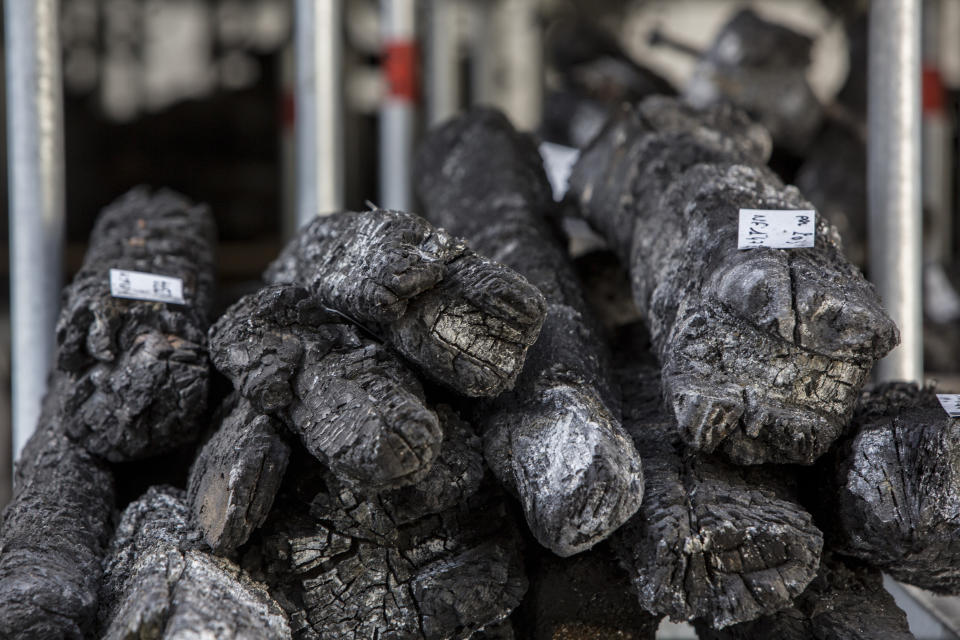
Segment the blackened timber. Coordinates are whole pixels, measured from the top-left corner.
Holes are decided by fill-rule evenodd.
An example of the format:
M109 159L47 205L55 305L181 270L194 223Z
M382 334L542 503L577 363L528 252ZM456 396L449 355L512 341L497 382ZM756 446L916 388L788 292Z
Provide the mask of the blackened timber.
M424 405L423 391L418 380L390 350L338 315L327 311L307 289L290 285L271 285L236 302L210 330L211 355L214 365L234 383L235 388L259 410L280 416L309 451L346 482L374 491L409 484L426 475L440 447L442 432L435 413Z
M252 579L236 564L205 551L200 533L192 528L183 492L167 487L152 487L138 500L128 505L114 535L105 567L102 587L101 610L102 637L107 640L134 638L222 637L273 640L291 639L291 631L283 610L270 596L266 587Z
M663 393L687 445L704 452L719 451L736 463L811 463L839 437L851 416L859 392L872 365L898 342L898 331L882 307L875 290L842 255L835 230L818 215L814 248L737 250L738 209L812 209L795 188L785 187L763 166L770 142L737 111L724 106L700 114L666 98L651 98L634 108L625 107L582 155L571 177L571 190L588 220L605 235L630 271L635 300L650 329L652 341L663 370Z
M0 637L27 640L81 639L91 636L96 620L101 563L111 531L115 481L106 466L66 437L55 409L62 386L55 381L51 386L37 430L25 446L16 469L13 498L4 511L0 527ZM55 380L64 381L65 376L55 373Z
M244 398L235 398L227 401L232 406L215 433L199 452L191 468L188 487L188 496L193 522L202 532L206 543L217 553L230 553L246 541L252 531L259 526L267 516L286 469L290 449L280 433L281 425L273 418L259 412Z
M319 217L302 229L265 273L268 282L297 284L307 287L325 305L380 335L419 369L421 374L462 394L475 397L494 396L512 386L523 365L526 351L536 339L545 313L543 296L518 274L469 250L462 242L413 214L379 209Z
M131 191L103 210L95 225L82 268L64 292L62 310L57 329L57 368L72 375L74 383L64 390L61 399L66 433L92 452L115 462L137 459L168 451L197 438L206 407L209 368L205 343L213 294L215 229L208 208L191 204L183 196L164 190L152 193L143 188ZM185 305L112 297L110 269L137 271L182 279Z
M477 109L430 132L418 153L415 171L418 191L429 218L441 227L466 238L472 247L522 274L545 294L548 313L537 342L531 349L515 389L479 407L475 414L484 438L486 460L497 477L520 498L529 526L540 544L565 557L587 549L603 539L635 513L643 496L643 481L640 460L629 437L620 425L618 399L609 379L606 349L596 324L587 309L575 273L559 239L546 220L554 204L537 148L529 137L517 133L502 114L488 109Z

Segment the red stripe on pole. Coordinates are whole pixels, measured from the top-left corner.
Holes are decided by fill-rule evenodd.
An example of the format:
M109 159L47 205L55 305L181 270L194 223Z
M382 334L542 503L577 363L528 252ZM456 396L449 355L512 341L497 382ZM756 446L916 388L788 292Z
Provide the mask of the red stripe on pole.
M938 114L944 112L945 104L945 93L940 72L936 67L928 66L924 66L922 73L922 104L924 114Z
M415 102L418 98L419 76L418 78L419 57L416 43L409 41L396 41L385 44L383 65L388 87L388 95L393 98Z

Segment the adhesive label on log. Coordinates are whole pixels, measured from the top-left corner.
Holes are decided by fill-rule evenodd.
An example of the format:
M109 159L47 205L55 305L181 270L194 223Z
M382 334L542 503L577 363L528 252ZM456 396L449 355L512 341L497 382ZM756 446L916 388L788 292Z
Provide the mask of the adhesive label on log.
M184 304L182 279L178 278L148 273L115 269L110 269L110 284L112 297L169 303Z
M815 234L815 210L771 210L739 209L739 220L738 249L748 249L760 247L779 248L814 248Z
M960 394L937 394L937 397L941 405L948 415L953 418L960 417Z

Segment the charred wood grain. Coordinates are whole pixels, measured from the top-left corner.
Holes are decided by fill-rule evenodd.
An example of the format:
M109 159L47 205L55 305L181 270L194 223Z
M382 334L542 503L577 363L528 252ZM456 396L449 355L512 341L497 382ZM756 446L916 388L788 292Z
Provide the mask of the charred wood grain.
M421 374L462 394L475 397L494 396L512 386L523 365L527 349L536 339L545 314L543 297L534 287L514 272L469 250L462 242L413 214L378 209L319 217L305 227L264 274L268 282L296 284L307 287L323 304L374 331L417 367Z
M13 496L0 521L0 637L26 640L83 639L92 633L96 620L101 563L110 534L114 495L114 481L110 471L90 454L67 438L56 405L65 375L55 374L37 429L23 450L16 471Z
M624 423L635 440L643 458L647 487L645 498L638 513L611 537L611 543L631 577L641 605L651 612L667 615L676 621L698 619L715 629L754 619L788 607L816 576L824 538L809 514L793 499L786 484L766 480L758 469L742 469L712 457L701 457L686 450L677 437L672 418L661 411L656 366L634 363L619 370L624 392Z
M71 375L74 382L60 395L65 428L69 436L92 452L114 462L143 458L168 451L197 438L206 407L209 370L205 340L213 294L215 229L209 210L165 189L152 194L143 188L129 192L104 210L95 225L82 268L64 292L61 315L57 327L57 368ZM112 297L109 270L114 268L182 278L185 305Z
M696 625L700 640L767 640L773 638L780 640L912 640L915 636L909 631L906 614L897 607L892 596L883 588L883 577L879 571L847 562L832 554L824 554L817 577L795 601L793 606L771 615L716 631L701 624Z
M283 610L270 596L265 586L253 580L236 564L205 551L200 534L189 524L189 512L183 492L167 487L153 487L142 498L128 505L118 526L105 565L100 612L103 639L207 637L225 637L250 640L291 638L291 631Z
M422 387L414 375L388 349L339 316L328 311L306 289L290 285L273 285L240 299L215 323L210 332L211 355L214 365L234 383L235 388L261 412L278 414L300 439L306 448L347 483L373 490L406 485L425 476L440 448L442 433L436 414L424 404Z
M765 248L737 251L738 209L812 209L795 188L782 186L768 170L755 166L765 159L768 143L740 114L725 107L699 114L670 100L656 98L622 112L581 156L570 183L584 214L607 237L629 268L635 300L651 331L653 344L663 369L663 394L676 417L684 442L705 453L717 451L736 463L811 463L839 437L851 417L858 394L873 363L898 343L898 332L872 287L841 254L835 230L818 215L814 248L785 250Z
M228 554L246 541L252 531L263 523L279 489L291 450L278 430L282 428L276 420L256 410L246 399L236 398L230 401L234 406L223 419L217 431L198 453L191 469L188 487L188 500L194 525L202 531L205 542L218 554Z
M491 109L477 109L430 132L417 155L416 184L428 217L441 227L466 238L472 247L524 275L547 299L547 316L515 389L479 406L475 418L483 433L486 459L498 479L520 498L528 523L538 542L564 557L587 549L606 537L636 511L643 496L641 461L619 420L618 394L611 389L606 348L595 320L591 317L571 263L560 240L545 218L553 209L552 195L533 140L516 132L503 115Z

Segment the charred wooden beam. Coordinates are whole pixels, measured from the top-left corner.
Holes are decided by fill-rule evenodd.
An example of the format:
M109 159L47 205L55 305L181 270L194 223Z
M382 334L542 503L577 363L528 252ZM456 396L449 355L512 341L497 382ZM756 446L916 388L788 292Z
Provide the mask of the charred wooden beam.
M125 511L112 541L102 584L100 617L104 639L201 637L263 638L269 640L290 639L292 635L284 611L270 596L265 586L253 580L236 564L204 551L200 534L189 524L189 512L183 492L167 487L153 487L140 499L130 504Z
M268 282L297 284L307 287L325 305L380 335L419 369L421 374L462 394L475 397L494 396L512 386L523 365L527 349L536 339L545 314L543 295L516 273L469 250L462 242L412 214L380 209L318 217L301 231L264 275Z
M911 640L915 637L909 630L905 613L897 607L892 596L884 589L882 574L878 571L850 563L830 554L824 554L817 577L790 607L775 614L715 631L702 624L695 625L700 640L806 640L813 638L820 640Z
M47 396L38 428L23 450L16 472L13 497L0 519L0 637L27 640L83 639L91 635L96 620L101 563L110 535L114 496L114 482L110 471L86 451L69 440L63 431L62 421L55 408L63 385L54 381ZM57 373L55 380L64 381L65 377Z
M374 490L412 483L426 475L440 447L442 432L435 413L425 406L421 385L414 375L384 346L362 333L360 329L325 309L306 289L290 285L273 285L240 299L215 323L210 332L212 362L259 411L280 415L308 450L347 483Z
M218 554L230 553L245 542L253 530L260 526L266 517L281 483L291 450L279 432L281 425L274 419L256 410L245 398L233 398L226 403L233 408L225 408L226 414L217 431L198 453L191 469L188 487L188 499L194 525L202 531L206 543Z
M430 133L418 153L416 173L418 192L431 221L464 238L479 251L520 273L543 292L547 300L547 318L514 390L482 405L475 414L484 436L486 460L500 481L520 498L529 526L540 544L565 557L587 549L606 537L638 510L644 489L640 460L629 437L620 425L617 394L611 389L605 345L587 308L575 274L561 242L545 218L554 205L538 152L531 139L516 132L501 113L484 108L460 117Z
M888 573L899 580L941 593L960 594L960 420L949 417L940 406L932 390L905 383L894 383L880 386L864 396L854 421L858 433L839 447L834 458L824 463L832 466L835 494L829 504L830 516L823 519L832 534L831 543L840 551Z
M624 394L624 424L634 438L643 458L647 492L638 514L611 536L611 544L631 576L641 604L649 611L670 616L674 621L699 619L708 626L719 628L757 618L788 607L815 577L824 540L809 514L789 496L791 491L762 470L737 468L715 458L697 456L685 450L676 434L674 421L661 411L657 367L635 363L620 370Z
M94 453L115 462L141 458L167 451L196 438L206 407L209 368L207 360L206 336L213 293L215 228L207 207L194 205L178 194L163 190L154 193L136 188L103 210L94 228L82 269L64 292L62 312L57 327L57 368L73 376L73 384L63 391L61 399L66 433ZM182 279L185 305L115 297L111 294L110 269L139 271Z
M652 333L652 340L663 370L663 393L687 445L704 452L719 451L736 463L810 463L827 450L849 421L859 390L874 362L898 343L898 330L883 310L875 290L841 254L834 229L818 216L814 248L737 250L738 209L811 209L795 188L782 186L768 170L755 166L764 161L770 142L738 112L725 107L698 114L670 99L656 98L623 110L581 156L570 183L585 216L605 235L630 270L635 300Z

